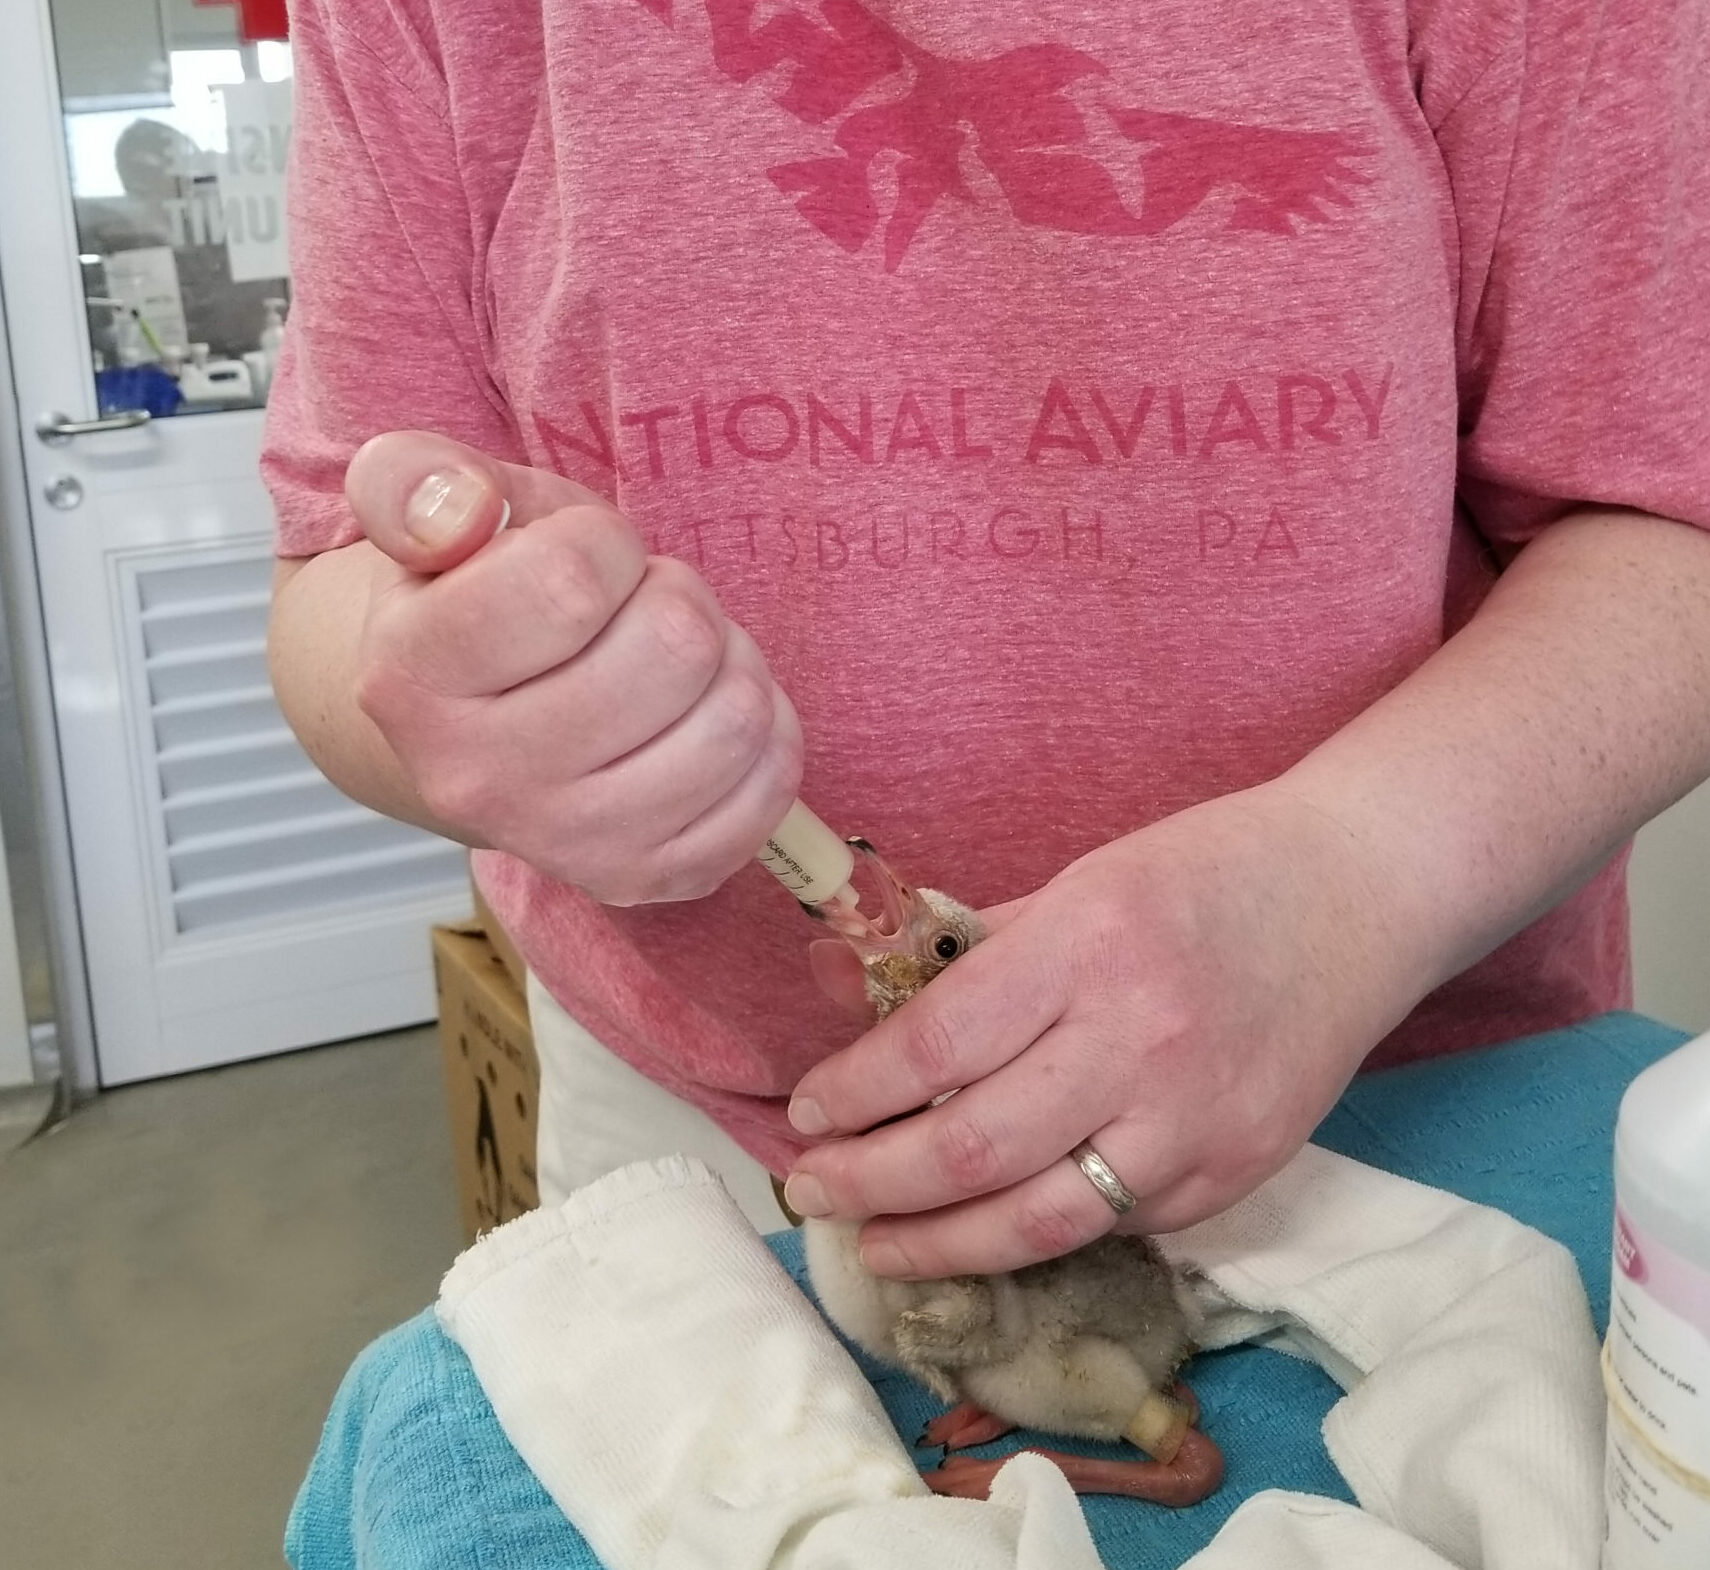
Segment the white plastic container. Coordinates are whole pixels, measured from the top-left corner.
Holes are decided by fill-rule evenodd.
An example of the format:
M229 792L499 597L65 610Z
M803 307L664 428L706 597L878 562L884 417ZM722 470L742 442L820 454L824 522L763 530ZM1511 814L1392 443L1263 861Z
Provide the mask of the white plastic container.
M264 326L259 336L258 349L243 356L245 364L249 367L256 398L266 400L277 365L284 337L284 321L287 302L281 297L269 297L264 302Z
M240 361L209 358L209 345L200 343L191 345L189 361L181 367L178 385L186 404L219 404L251 401L254 391L248 368Z
M1616 1205L1612 1303L1603 1367L1609 1400L1606 1484L1609 1524L1603 1559L1604 1570L1706 1570L1710 1565L1710 1035L1705 1035L1650 1067L1633 1081L1621 1103L1615 1142Z
M259 349L268 359L270 367L276 362L284 340L284 323L287 304L285 299L278 297L269 297L264 302L264 325L259 337Z

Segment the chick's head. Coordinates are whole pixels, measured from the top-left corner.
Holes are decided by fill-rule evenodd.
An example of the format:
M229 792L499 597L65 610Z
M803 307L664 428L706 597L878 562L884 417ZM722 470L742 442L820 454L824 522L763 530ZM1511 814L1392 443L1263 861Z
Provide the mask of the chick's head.
M856 945L863 966L865 991L881 1019L896 1009L987 934L975 911L937 890L921 889L912 891L912 902L902 931L884 947Z
M870 914L855 905L826 903L813 911L846 941L862 963L866 994L882 1018L892 1012L987 934L975 911L939 891L914 888L893 871L867 840L851 839L865 878L877 891L878 909Z

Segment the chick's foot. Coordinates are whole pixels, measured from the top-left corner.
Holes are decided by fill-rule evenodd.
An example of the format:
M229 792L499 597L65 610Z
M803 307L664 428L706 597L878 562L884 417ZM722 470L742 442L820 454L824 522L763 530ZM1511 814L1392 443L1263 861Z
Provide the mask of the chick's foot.
M961 1449L988 1442L1013 1431L1015 1425L993 1415L974 1403L965 1402L928 1422L919 1444L940 1446L948 1450Z

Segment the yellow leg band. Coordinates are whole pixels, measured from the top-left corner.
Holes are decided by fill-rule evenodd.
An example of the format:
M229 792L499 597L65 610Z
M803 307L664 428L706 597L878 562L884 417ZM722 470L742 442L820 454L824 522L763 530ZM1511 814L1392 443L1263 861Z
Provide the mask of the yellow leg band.
M1151 1392L1145 1399L1125 1432L1125 1436L1150 1457L1166 1464L1173 1461L1190 1427L1189 1411L1182 1404L1157 1392Z

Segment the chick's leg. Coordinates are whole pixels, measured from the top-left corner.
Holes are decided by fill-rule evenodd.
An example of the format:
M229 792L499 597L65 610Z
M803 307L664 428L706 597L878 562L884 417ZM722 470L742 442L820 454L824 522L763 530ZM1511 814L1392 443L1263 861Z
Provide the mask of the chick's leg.
M1104 1460L1028 1446L1060 1467L1075 1492L1123 1495L1171 1507L1191 1506L1207 1497L1221 1482L1223 1466L1221 1455L1214 1443L1195 1429L1189 1432L1172 1462ZM923 1474L923 1479L935 1493L984 1500L996 1474L1008 1457L988 1461L965 1456L952 1456L936 1471Z
M1169 1461L1118 1461L1068 1454L1038 1447L1027 1447L1057 1464L1077 1493L1104 1493L1136 1498L1171 1507L1185 1507L1208 1497L1222 1481L1223 1461L1216 1444L1196 1428L1188 1427ZM1009 1457L986 1460L963 1456L949 1456L938 1470L924 1473L922 1478L935 1493L978 1499L986 1499L993 1478ZM1189 1387L1178 1382L1171 1394L1187 1412L1190 1424L1198 1422L1199 1406ZM972 1428L981 1417L993 1425L999 1421L970 1404L943 1415L942 1423L970 1412L965 1426ZM997 1434L985 1433L979 1438L960 1442L974 1444Z

